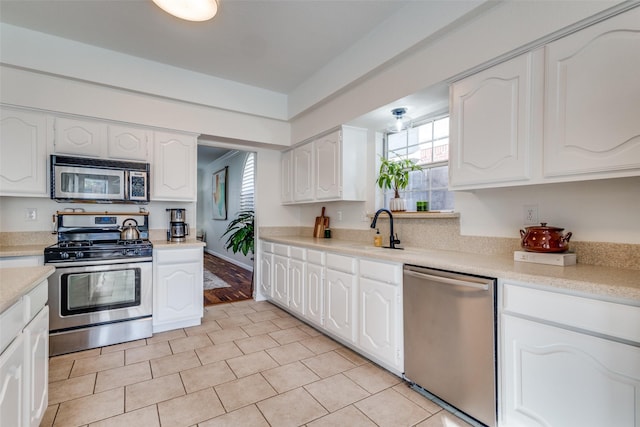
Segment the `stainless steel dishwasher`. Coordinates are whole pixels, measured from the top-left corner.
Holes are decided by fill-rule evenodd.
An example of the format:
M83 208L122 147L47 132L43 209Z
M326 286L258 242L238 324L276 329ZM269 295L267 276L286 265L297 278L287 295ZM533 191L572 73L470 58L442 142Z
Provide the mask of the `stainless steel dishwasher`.
M496 425L497 409L496 398L496 364L495 279L461 274L405 264L403 288L404 308L404 334L405 378L452 406L484 424L492 427Z

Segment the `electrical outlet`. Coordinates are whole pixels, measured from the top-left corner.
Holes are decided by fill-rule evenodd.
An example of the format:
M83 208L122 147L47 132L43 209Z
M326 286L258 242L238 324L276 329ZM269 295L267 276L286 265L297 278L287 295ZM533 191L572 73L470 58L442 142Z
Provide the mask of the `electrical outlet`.
M25 213L25 220L28 221L36 221L37 219L37 209L35 208L26 208Z
M337 211L337 219L338 221L342 221L342 211Z
M536 225L539 223L538 210L538 205L523 205L523 221L525 225Z

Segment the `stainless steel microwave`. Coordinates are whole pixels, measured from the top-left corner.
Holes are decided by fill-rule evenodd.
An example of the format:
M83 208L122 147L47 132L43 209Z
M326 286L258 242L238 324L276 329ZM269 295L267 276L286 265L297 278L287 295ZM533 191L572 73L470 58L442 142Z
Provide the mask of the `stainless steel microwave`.
M103 159L82 158L51 155L51 199L62 202L133 203L149 203L149 175L150 165L146 163L107 160Z

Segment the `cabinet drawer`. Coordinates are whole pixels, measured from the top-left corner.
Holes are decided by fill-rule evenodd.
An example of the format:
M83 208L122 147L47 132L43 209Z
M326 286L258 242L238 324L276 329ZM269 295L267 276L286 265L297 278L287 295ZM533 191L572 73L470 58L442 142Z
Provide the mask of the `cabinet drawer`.
M273 252L273 243L269 242L261 242L260 245L261 250L264 252L274 253Z
M6 310L0 314L0 339L0 354L4 351L17 335L19 334L26 323L24 319L24 299L22 298Z
M278 244L274 244L273 247L273 252L278 255L287 256L289 256L289 246L285 245Z
M24 299L25 303L25 324L29 322L46 304L48 300L48 282L46 279L37 286L37 287L30 291Z
M188 249L178 249L156 250L154 252L154 261L161 264L175 264L185 262L189 262L198 261L203 259L203 253L201 248L190 248Z
M393 284L400 284L402 279L402 264L388 263L375 260L360 259L360 276L382 282Z
M349 273L354 273L356 265L356 259L352 257L344 256L332 253L327 253L326 258L326 265L328 268Z
M525 315L560 324L640 343L640 307L598 300L589 298L558 293L505 283L503 287L503 310L507 312Z
M325 261L325 253L321 251L311 250L307 250L307 262L320 265L324 265Z
M303 260L303 262L306 258L306 249L293 246L289 248L290 252L290 257L294 259Z

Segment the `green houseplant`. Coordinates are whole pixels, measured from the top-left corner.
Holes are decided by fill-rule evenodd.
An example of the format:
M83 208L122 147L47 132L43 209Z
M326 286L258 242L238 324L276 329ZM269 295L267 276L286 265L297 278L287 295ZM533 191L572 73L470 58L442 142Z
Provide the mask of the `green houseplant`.
M226 231L221 237L221 238L228 235L227 241L225 243L225 249L234 251L233 253L241 252L246 256L249 252L254 253L254 210L244 210L239 212L236 218L228 224Z
M376 180L377 185L382 189L394 189L394 198L390 200L390 211L405 211L405 206L404 201L400 196L399 191L403 190L409 185L409 172L422 170L422 168L416 164L414 160L410 159L406 159L390 160L381 156L381 162L378 176Z

